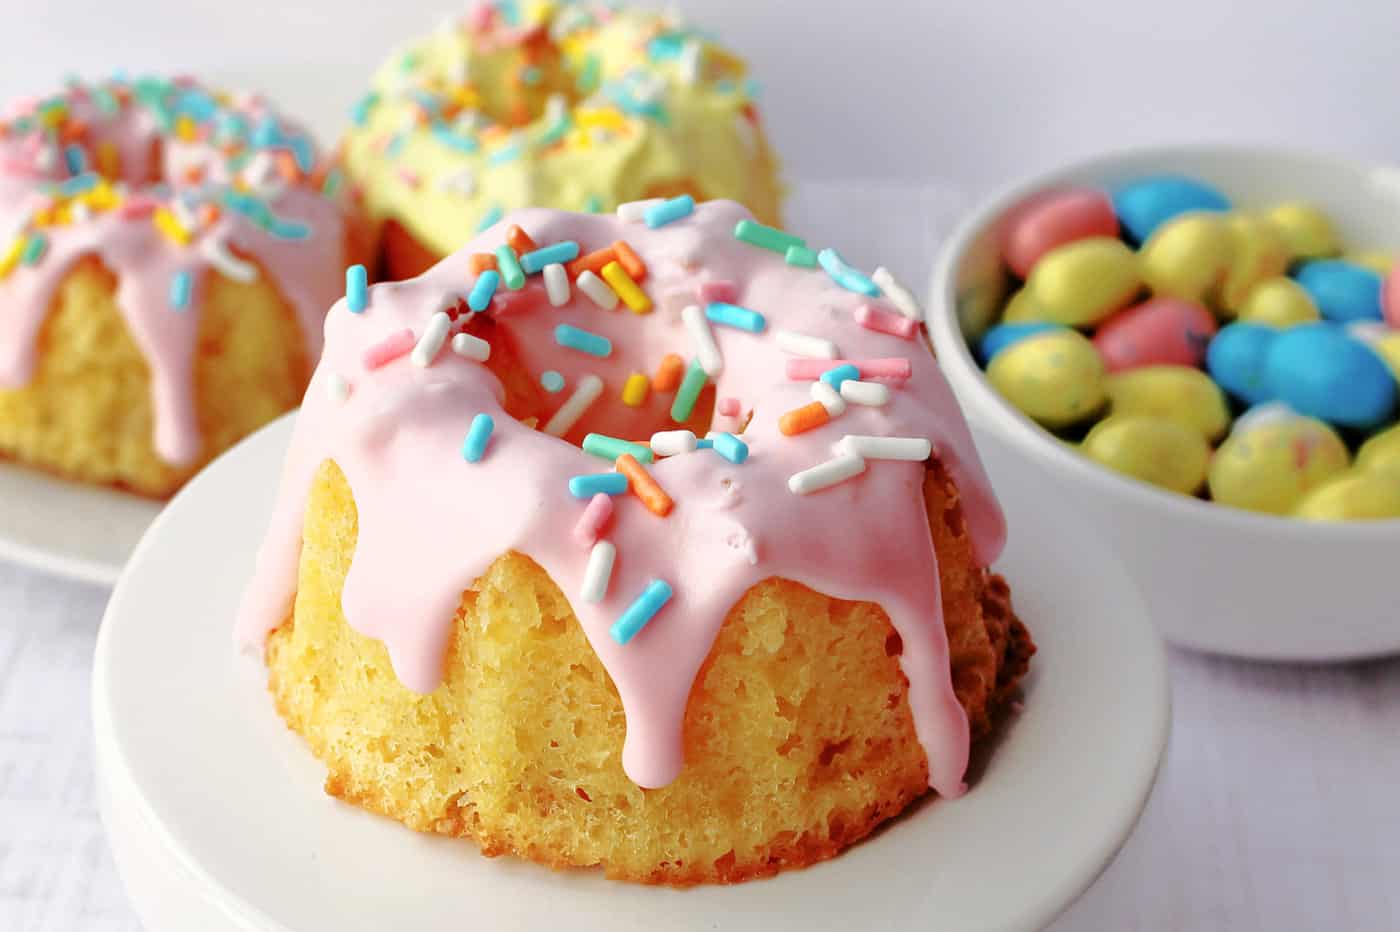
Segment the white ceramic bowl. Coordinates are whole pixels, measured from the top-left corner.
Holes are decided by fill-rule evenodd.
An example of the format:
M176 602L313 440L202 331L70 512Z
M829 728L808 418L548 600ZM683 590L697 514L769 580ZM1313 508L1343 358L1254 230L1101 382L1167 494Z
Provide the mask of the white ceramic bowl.
M1193 146L1132 150L1082 161L1016 184L981 204L946 241L934 271L927 311L929 329L944 370L979 436L1007 444L1024 467L1022 481L1038 483L1046 497L1065 498L1125 561L1148 600L1155 621L1168 640L1187 647L1248 658L1300 661L1344 660L1400 652L1400 521L1317 524L1241 511L1170 493L1101 467L1062 444L1005 401L990 385L968 349L958 315L993 294L1004 276L997 252L997 228L1009 209L1040 190L1069 183L1110 188L1139 176L1165 172L1188 174L1213 183L1244 207L1297 198L1317 203L1333 217L1344 243L1359 249L1400 249L1400 170L1315 154L1260 148Z

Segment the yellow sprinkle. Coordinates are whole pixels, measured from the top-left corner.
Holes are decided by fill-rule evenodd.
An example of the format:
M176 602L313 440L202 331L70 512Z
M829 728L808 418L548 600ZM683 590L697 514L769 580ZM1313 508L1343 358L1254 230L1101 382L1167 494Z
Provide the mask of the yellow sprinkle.
M10 246L0 257L0 280L8 277L18 263L27 243L27 238L23 235L19 235L12 241Z
M45 109L41 112L40 117L42 125L48 129L55 129L67 120L68 112L66 106L61 105Z
M154 213L153 220L154 224L166 238L179 245L187 245L190 240L190 234L179 222L173 214L165 208L160 208Z
M187 114L183 114L177 118L175 127L176 133L179 138L184 141L193 141L195 138L195 124L191 117Z
M109 210L115 207L117 203L116 194L112 187L104 181L96 185L91 189L78 196L80 200L94 210Z
M649 378L645 373L633 372L626 381L621 395L623 403L631 407L640 407L646 400L650 384Z
M582 129L600 128L620 131L627 127L627 116L613 106L604 108L581 108L575 112L575 124Z
M51 221L52 225L59 226L65 226L70 224L72 219L71 212L71 206L67 203L61 203L54 206Z
M525 19L532 24L546 23L552 20L555 14L555 4L550 0L534 0L527 8Z
M628 308L639 314L648 313L652 308L652 302L637 284L627 273L618 262L614 260L605 264L601 271L601 275L617 294Z
M109 140L104 140L98 143L95 154L97 170L104 178L120 178L120 154L115 144Z

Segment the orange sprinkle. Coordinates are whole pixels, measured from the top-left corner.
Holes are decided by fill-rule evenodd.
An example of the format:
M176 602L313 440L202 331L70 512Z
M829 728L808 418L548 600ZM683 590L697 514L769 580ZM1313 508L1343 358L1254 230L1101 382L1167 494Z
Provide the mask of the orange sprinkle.
M508 229L506 235L507 242L519 256L539 249L536 243L519 225L511 225Z
M613 243L611 247L616 256L616 260L636 283L645 280L647 272L647 266L627 242L619 240Z
M292 153L285 149L276 153L276 165L279 173L284 180L293 184L299 183L301 179L301 172Z
M628 477L630 491L634 493L652 513L665 518L673 508L673 501L655 480L631 454L623 453L615 460L615 469Z
M217 204L210 202L206 202L200 206L199 217L202 226L207 226L211 225L219 219L221 212Z
M469 259L469 271L473 276L477 276L487 270L494 270L498 269L496 256L489 253L473 253Z
M782 433L789 436L799 434L825 424L831 419L826 407L819 402L813 402L785 413L779 418L779 428Z
M69 119L65 123L60 131L60 138L66 143L72 143L84 140L88 132L88 125L81 120Z
M652 382L653 389L659 392L672 392L678 388L684 376L686 368L685 361L679 355L672 353L664 356L661 361Z
M618 261L615 251L611 246L582 256L567 264L566 270L571 281L584 271L591 271L595 274L599 274L604 266L613 261Z
M205 170L203 166L193 165L186 168L183 174L185 182L189 184L198 184L204 179Z

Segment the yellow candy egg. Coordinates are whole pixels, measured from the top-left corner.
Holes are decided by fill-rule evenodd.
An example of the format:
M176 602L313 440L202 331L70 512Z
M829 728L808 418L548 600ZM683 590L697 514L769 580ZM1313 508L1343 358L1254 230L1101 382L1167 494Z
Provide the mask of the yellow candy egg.
M1339 242L1333 225L1329 217L1314 205L1303 202L1288 202L1276 206L1267 213L1267 218L1282 236L1292 259L1322 258L1335 255L1339 249Z
M1193 494L1204 483L1210 458L1210 447L1197 431L1174 420L1157 417L1115 414L1098 423L1089 433L1081 446L1084 454L1101 465L1160 487L1184 494Z
M1375 250L1369 250L1345 254L1343 258L1347 261L1371 269L1383 277L1388 275L1395 263L1396 256L1394 252Z
M1065 427L1088 418L1102 408L1106 397L1104 393L1104 367L1096 349L1086 337L1076 331L1063 330L1027 338L998 353L986 371L991 384L1018 409L1041 424L1053 429Z
M1385 362L1397 379L1400 380L1400 330L1382 335L1370 343L1372 348Z
M1007 275L1002 267L997 239L985 236L971 247L958 273L955 294L955 305L961 329L968 338L975 341L994 323L1006 295Z
M1026 289L1022 288L1015 292L1007 302L1002 315L1002 323L1019 323L1044 321L1048 319L1043 312L1033 301L1029 296Z
M1234 212L1226 215L1226 222L1233 244L1231 264L1216 298L1217 307L1228 316L1233 316L1239 309L1254 286L1261 281L1283 275L1289 263L1289 249L1279 231L1265 218L1248 213Z
M1238 316L1241 321L1281 328L1319 320L1320 314L1311 296L1295 280L1282 276L1264 279L1255 284L1240 307Z
M1340 437L1326 424L1315 419L1300 416L1262 422L1234 432L1221 444L1212 460L1209 472L1209 487L1212 498L1218 503L1248 510L1282 515L1291 513L1306 494L1347 469L1350 463L1350 453Z
M1371 436L1359 449L1356 460L1356 466L1361 469L1382 468L1400 470L1400 423Z
M1207 374L1193 367L1173 365L1157 365L1128 370L1107 376L1105 387L1112 415L1147 416L1171 420L1195 430L1207 441L1213 441L1224 435L1230 424L1231 418L1224 393Z
M1293 514L1307 520L1326 521L1371 520L1400 518L1400 472L1378 468L1378 470L1353 470L1324 483L1301 500Z
M1182 215L1158 227L1143 246L1140 253L1143 280L1154 294L1176 297L1204 304L1220 285L1231 265L1234 243L1222 214L1210 211Z
M1138 294L1142 283L1137 255L1119 239L1107 237L1090 237L1063 245L1044 255L1031 271L1024 288L1027 298L1043 315L1042 319L1071 326L1082 326L1097 323L1127 304Z

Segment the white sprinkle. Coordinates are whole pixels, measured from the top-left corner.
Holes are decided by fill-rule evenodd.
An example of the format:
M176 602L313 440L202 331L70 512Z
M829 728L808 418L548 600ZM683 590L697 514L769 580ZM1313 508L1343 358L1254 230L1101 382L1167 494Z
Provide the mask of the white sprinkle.
M786 352L794 355L808 358L831 359L839 358L839 351L836 345L830 340L790 330L778 329L774 331L774 336L780 348Z
M70 210L72 219L75 223L84 223L91 219L92 213L90 206L86 202L80 201L71 202Z
M36 150L34 154L35 166L44 172L50 171L56 163L58 158L56 146L43 145Z
M684 43L679 60L679 68L682 81L688 85L695 85L700 79L703 51L703 46L697 39L691 38Z
M609 541L601 540L593 544L585 570L580 595L583 602L600 603L605 596L609 585L616 554L615 545Z
M924 316L922 310L913 294L888 271L885 267L881 266L876 269L871 276L871 280L876 284L895 307L905 316L915 320L922 321Z
M618 303L618 297L608 284L593 272L585 269L576 279L576 286L598 306L605 310L615 309Z
M571 296L571 292L566 271L563 265L558 263L550 263L543 268L542 273L549 302L553 307L561 307L567 304Z
M810 393L813 400L822 404L830 417L834 418L839 416L845 412L847 406L845 401L837 390L824 381L818 380L811 383Z
M272 180L276 169L272 154L267 150L258 150L243 169L243 180L251 187L260 188Z
M843 454L791 476L788 481L788 488L795 494L802 495L821 490L865 472L866 464L862 457L852 454Z
M232 280L246 283L258 279L258 269L256 265L235 255L228 247L227 241L223 237L209 236L200 240L199 249L204 259L226 277Z
M835 445L836 452L847 455L852 455L864 458L921 462L929 458L931 451L931 441L926 438L866 436L862 435L847 435Z
M616 210L617 217L624 222L642 222L647 209L664 201L661 197L624 203L619 205Z
M420 367L426 367L430 365L443 347L452 322L448 314L442 310L431 315L419 340L410 355L411 362Z
M474 174L468 169L463 169L441 176L437 182L437 188L442 191L456 194L466 197L470 197L476 192L476 180Z
M674 430L654 433L650 438L649 445L656 456L671 456L695 451L697 447L697 439L694 433L688 430Z
M723 370L723 358L716 343L710 325L698 305L687 305L682 310L681 315L696 356L707 376L715 377Z
M563 120L567 116L568 104L567 98L562 94L556 93L550 95L545 103L544 122L546 126L551 127Z
M451 339L451 350L460 356L482 362L488 361L490 355L491 347L487 341L467 333L458 333Z
M196 231L200 226L198 218L194 210L183 197L176 197L171 200L171 210L181 226L191 232Z
M343 403L348 399L351 392L351 385L345 378L337 373L332 372L328 375L326 383L328 396L337 403Z
M883 383L848 379L841 383L840 393L843 399L851 403L870 406L881 406L887 403L890 397L890 388Z
M562 438L579 420L591 405L601 394L604 388L603 380L595 374L587 374L580 379L573 393L546 423L543 429L545 433Z

